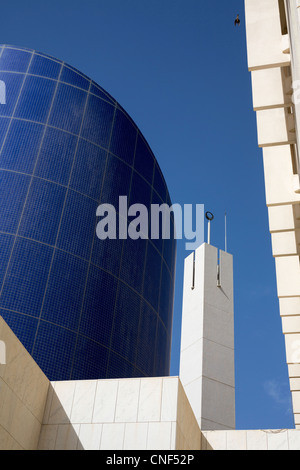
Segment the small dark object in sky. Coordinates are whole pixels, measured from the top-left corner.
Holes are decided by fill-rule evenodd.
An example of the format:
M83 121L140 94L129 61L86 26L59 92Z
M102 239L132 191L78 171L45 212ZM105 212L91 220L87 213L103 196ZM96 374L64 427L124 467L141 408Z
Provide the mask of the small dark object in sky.
M240 21L239 16L238 14L235 20L235 26L238 26L236 25L240 26Z

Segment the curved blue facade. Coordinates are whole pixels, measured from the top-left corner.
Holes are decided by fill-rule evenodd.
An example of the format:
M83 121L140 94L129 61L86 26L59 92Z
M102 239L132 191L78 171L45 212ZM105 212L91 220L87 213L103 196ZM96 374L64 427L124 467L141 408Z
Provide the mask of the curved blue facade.
M157 161L136 125L118 103L104 90L90 79L65 63L41 53L12 46L0 46L0 79L5 85L7 102L0 107L0 313L50 380L87 379L169 375L176 248L176 239L100 240L96 235L96 210L100 203L109 203L118 208L118 196L127 196L129 204L142 203L149 207L151 203L171 205L169 194Z

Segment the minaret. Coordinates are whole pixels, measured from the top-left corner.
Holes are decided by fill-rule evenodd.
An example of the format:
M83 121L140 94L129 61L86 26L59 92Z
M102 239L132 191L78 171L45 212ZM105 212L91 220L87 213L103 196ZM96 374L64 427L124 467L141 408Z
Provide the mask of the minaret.
M231 255L208 244L204 243L185 259L181 343L180 366L180 378L201 430L235 429L235 387L234 364L234 320L233 297L233 259Z

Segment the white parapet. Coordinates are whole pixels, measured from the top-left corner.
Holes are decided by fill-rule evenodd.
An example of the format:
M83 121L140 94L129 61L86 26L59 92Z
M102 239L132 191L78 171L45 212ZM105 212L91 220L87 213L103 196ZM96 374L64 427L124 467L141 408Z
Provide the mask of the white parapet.
M182 386L178 377L157 377L145 378L112 379L73 381L52 382L49 391L38 449L43 450L147 450L201 450L201 432Z
M235 389L234 366L234 325L233 302L233 270L232 255L205 243L185 260L182 322L180 368L180 378L199 425L201 429L235 429Z

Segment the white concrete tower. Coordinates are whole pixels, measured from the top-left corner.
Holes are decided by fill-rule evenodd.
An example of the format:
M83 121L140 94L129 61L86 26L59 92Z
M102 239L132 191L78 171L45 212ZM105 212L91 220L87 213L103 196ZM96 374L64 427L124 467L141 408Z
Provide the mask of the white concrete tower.
M201 430L235 429L235 389L234 366L234 331L233 286L233 261L231 255L208 244L204 243L185 259L181 344L180 367L180 378Z

